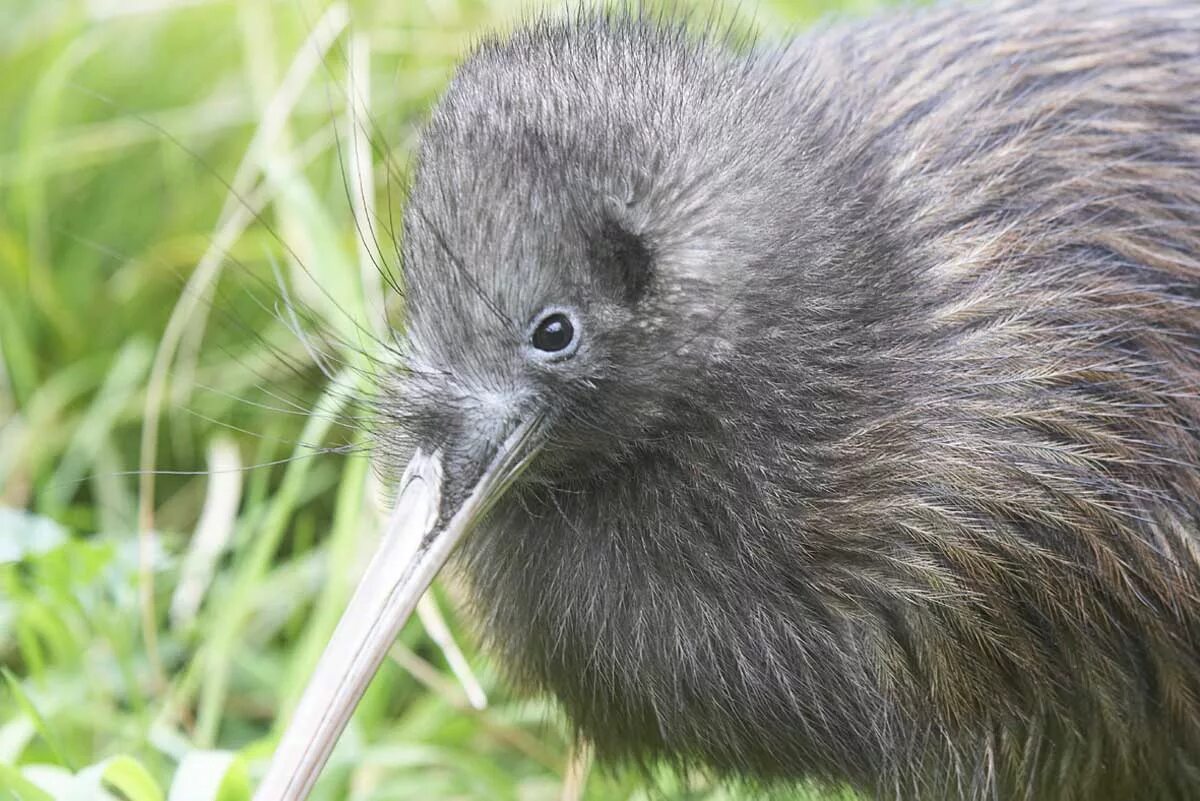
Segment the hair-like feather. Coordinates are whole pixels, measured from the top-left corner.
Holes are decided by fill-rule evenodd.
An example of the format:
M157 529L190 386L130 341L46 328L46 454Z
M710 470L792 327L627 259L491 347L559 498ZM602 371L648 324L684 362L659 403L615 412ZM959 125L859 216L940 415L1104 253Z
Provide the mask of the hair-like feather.
M404 231L413 369L388 386L381 448L402 451L410 442L460 442L449 471L497 437L504 420L535 407L548 418L545 448L460 554L486 638L519 683L555 696L604 761L644 763L656 758L764 781L812 778L900 800L1163 801L1200 794L1200 6L1191 0L1008 0L978 7L949 5L825 27L786 46L744 49L635 12L592 12L534 22L506 38L484 42L462 66L425 132ZM573 308L582 322L578 354L560 366L531 365L521 349L525 326L545 307Z

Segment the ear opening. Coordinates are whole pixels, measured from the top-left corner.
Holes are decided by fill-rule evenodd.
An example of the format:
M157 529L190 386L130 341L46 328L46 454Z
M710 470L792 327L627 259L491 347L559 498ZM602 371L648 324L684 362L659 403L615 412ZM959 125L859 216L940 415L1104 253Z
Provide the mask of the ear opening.
M610 285L626 302L633 303L643 298L652 283L654 266L654 255L651 245L642 234L634 229L629 220L607 209L591 236L591 256L594 269L602 281Z

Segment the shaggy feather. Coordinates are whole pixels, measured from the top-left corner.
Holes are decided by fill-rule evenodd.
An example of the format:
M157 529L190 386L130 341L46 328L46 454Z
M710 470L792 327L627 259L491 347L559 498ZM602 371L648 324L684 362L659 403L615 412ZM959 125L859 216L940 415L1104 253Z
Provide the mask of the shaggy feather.
M884 800L1168 801L1200 794L1200 11L1193 0L1013 0L981 7L950 5L826 27L783 47L751 50L628 11L535 21L509 37L484 42L462 66L426 128L405 226L411 368L387 387L381 448L401 456L414 442L446 447L460 494L509 421L536 413L546 417L543 451L459 554L487 640L520 684L555 696L603 761L643 764L654 758L767 781L804 778L852 786ZM579 352L553 366L529 360L522 336L542 308L570 308L581 322Z

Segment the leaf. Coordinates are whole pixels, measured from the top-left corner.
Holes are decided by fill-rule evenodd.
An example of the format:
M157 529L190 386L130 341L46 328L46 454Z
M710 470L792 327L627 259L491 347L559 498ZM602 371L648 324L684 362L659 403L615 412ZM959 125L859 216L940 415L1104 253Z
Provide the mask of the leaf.
M54 796L24 777L13 767L0 763L0 799L7 801L11 798L15 801L55 801Z
M52 550L66 541L67 535L62 526L50 519L19 510L0 507L0 564L19 562L31 556L39 555Z
M61 510L78 490L78 486L90 469L94 470L95 461L131 397L144 385L144 377L150 366L153 351L143 339L134 339L119 350L112 362L107 376L86 411L77 422L70 442L59 459L54 473L39 496L39 507L50 512Z
M31 720L38 733L53 752L59 763L68 766L72 764L61 747L58 738L46 723L33 702L24 690L19 679L6 667L0 666L0 674L5 680L14 699L22 710Z
M168 801L248 801L251 796L251 786L247 769L243 760L232 752L212 750L198 750L190 753L180 763L169 792Z
M9 762L15 763L30 741L35 736L36 732L31 720L24 716L17 716L0 724L0 765Z
M163 801L162 791L154 779L141 763L129 756L121 755L107 760L102 771L102 783L109 789L115 792L128 801Z

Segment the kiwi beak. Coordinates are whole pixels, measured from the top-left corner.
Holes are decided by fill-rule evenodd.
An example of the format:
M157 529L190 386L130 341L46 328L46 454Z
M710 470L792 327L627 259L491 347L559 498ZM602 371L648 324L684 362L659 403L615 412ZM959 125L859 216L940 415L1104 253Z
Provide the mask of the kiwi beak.
M254 795L254 801L302 801L306 799L366 689L415 606L464 535L468 533L532 457L537 421L528 421L517 426L494 453L487 466L457 509L442 511L443 475L441 451L416 451L403 474L393 514L386 527L383 538L326 647L282 737L267 772Z

